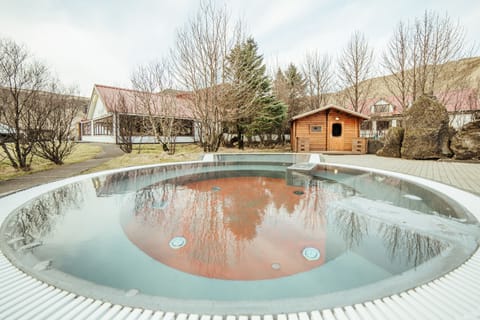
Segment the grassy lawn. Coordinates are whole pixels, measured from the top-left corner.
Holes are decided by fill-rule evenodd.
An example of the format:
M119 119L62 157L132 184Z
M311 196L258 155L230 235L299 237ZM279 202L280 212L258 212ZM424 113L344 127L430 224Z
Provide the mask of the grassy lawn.
M185 145L177 145L175 155L169 155L163 151L161 145L147 144L145 145L138 145L134 146L134 150L129 154L123 154L123 155L110 160L96 167L86 171L83 173L89 173L118 168L133 166L144 165L168 162L175 162L197 160L203 152L199 146L191 144Z
M153 164L169 162L176 162L198 160L204 152L200 146L193 144L177 145L176 151L174 155L169 155L163 151L161 145L135 145L132 153L119 156L83 173L89 173L118 168L133 166ZM4 152L0 150L0 167L0 180L6 180L36 172L54 168L56 165L42 158L34 157L32 164L32 170L28 172L18 171L12 168L9 164L8 159L4 158ZM101 147L95 145L79 143L75 148L74 151L65 161L66 164L74 163L84 161L93 158L101 151ZM266 152L290 152L289 145L268 149L252 148L245 148L245 150L239 150L236 148L220 148L219 153L243 153Z
M6 180L36 172L41 171L47 170L55 167L56 165L49 161L38 157L34 156L31 167L31 171L25 172L20 170L16 170L11 167L9 162L4 153L0 148L0 159L2 159L0 162L0 180ZM101 151L101 147L95 145L87 144L77 144L72 154L65 159L65 164L75 163L84 161L92 158L96 155Z
M198 160L204 154L203 150L200 146L192 144L181 145L177 145L175 155L169 155L163 151L160 145L144 145L140 146L140 153L137 145L131 154L125 154L119 157L113 159L87 171L84 173L89 173L112 169L132 166L153 164L169 162L176 162ZM219 153L244 153L267 152L290 152L290 146L288 146L269 149L245 148L245 150L239 150L236 148L220 148Z

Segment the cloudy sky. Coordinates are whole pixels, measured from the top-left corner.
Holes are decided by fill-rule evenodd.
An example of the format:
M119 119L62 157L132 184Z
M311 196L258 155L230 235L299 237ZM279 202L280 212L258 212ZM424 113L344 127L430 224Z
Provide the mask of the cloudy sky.
M49 65L64 83L77 86L81 95L89 96L94 83L130 87L130 73L138 65L163 56L173 47L176 30L185 25L198 8L198 0L28 0L0 0L0 37L12 39L27 46L34 55ZM425 9L435 10L442 15L446 13L466 29L468 44L480 41L480 0L403 0L399 1L373 0L218 0L218 4L225 2L233 20L242 19L247 27L248 33L254 37L268 65L271 69L293 62L300 65L305 52L315 50L336 57L355 29L365 34L371 46L379 52L383 49L395 25L401 20L405 21L421 16Z

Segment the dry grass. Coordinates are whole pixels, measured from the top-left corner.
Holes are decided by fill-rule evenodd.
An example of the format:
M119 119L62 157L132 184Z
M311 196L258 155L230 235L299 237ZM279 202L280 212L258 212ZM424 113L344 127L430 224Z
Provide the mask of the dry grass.
M10 164L3 151L0 149L0 171L0 180L6 180L25 175L54 168L56 165L49 161L38 157L34 156L31 167L30 171L26 172L12 168ZM94 157L101 151L101 147L95 145L87 144L77 144L72 154L65 159L65 164L68 164L80 162L90 159Z
M123 155L110 160L96 167L86 171L83 173L89 173L118 168L169 162L176 162L198 160L204 153L200 146L193 144L187 144L185 145L178 145L174 155L169 155L163 151L160 145L137 145L132 153ZM32 171L26 172L13 169L9 164L2 151L0 150L0 167L0 180L6 180L36 172L53 169L56 165L46 160L34 156L32 164ZM75 150L65 161L66 164L81 162L95 157L101 150L100 146L89 144L77 144ZM236 148L220 148L219 153L244 153L267 152L290 152L289 145L272 148L263 149L259 148L245 148L245 150L239 150Z
M170 162L175 162L197 160L202 153L201 148L194 144L190 145L178 145L175 155L169 155L163 151L161 145L147 145L135 146L132 153L123 155L112 159L98 166L85 171L84 173L89 173L112 169L134 166Z
M175 162L199 160L204 153L200 146L192 144L186 145L178 145L174 155L169 155L163 151L160 145L142 145L140 151L136 148L131 154L125 154L119 157L113 159L87 171L84 173L89 173L125 167L143 165L171 162ZM220 148L219 153L244 153L267 152L290 152L289 145L267 149L253 148L245 148L245 150L239 150L235 148Z

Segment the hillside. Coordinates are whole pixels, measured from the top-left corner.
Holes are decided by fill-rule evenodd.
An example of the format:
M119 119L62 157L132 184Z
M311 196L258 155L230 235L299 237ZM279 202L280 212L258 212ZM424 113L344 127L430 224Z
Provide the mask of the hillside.
M436 87L435 85L437 93L445 91L469 89L480 89L480 57L473 57L471 58L467 58L445 64L440 68L447 71L447 76L437 78ZM393 76L381 76L369 79L363 83L371 85L371 91L368 97L370 99L377 99L390 97L394 95L386 87L386 81L393 78ZM339 91L328 95L328 99L330 103L345 105L349 103L343 102L342 95L343 91Z
M456 89L475 88L479 87L480 75L480 57L473 57L451 62L441 66L442 69L447 71L448 76L444 77L439 77L436 87L440 91ZM383 77L378 77L367 80L367 82L371 82L372 91L369 98L390 96L392 95L385 86L385 81L394 76Z

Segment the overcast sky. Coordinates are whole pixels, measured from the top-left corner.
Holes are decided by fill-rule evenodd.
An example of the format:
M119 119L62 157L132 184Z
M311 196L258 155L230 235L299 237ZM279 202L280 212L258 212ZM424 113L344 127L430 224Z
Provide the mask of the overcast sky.
M90 96L94 83L130 87L130 73L137 65L151 61L164 55L173 47L176 29L185 25L198 8L199 0L29 0L0 0L0 37L7 37L26 45L35 56L45 62L64 83L77 86L81 95ZM367 0L218 0L218 3L226 3L232 19L240 18L245 22L249 34L255 38L269 68L282 67L291 62L300 64L306 51L316 50L336 57L355 29L365 34L371 46L379 53L383 49L395 25L401 20L405 21L421 16L425 9L435 10L442 15L446 13L466 28L468 44L480 41L480 0L399 0L393 1Z

